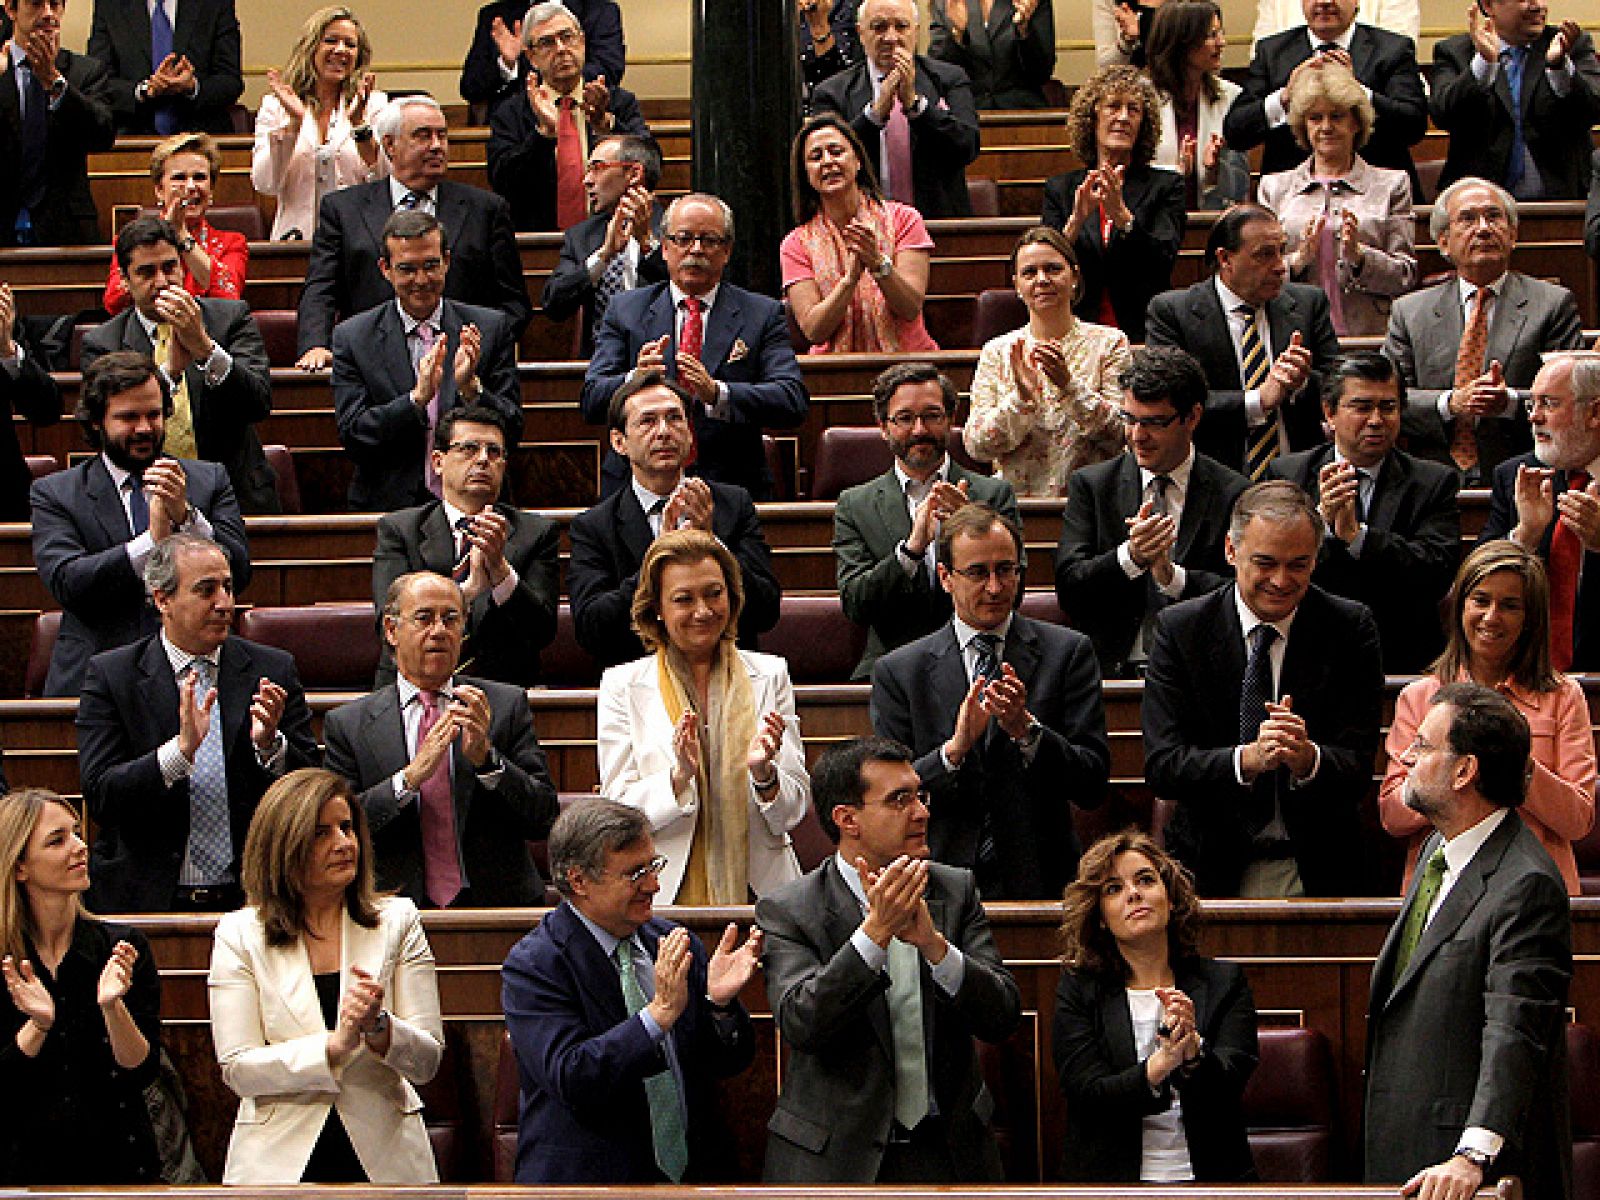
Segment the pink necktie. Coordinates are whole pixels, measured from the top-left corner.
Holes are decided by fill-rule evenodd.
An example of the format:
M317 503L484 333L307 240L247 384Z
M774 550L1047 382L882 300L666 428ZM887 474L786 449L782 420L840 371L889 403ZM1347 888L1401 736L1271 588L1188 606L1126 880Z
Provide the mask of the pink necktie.
M449 758L447 754L432 775L425 779L420 788L420 814L425 874L425 889L430 900L440 908L448 907L461 891L461 878L458 858ZM419 748L437 721L439 713L437 692L421 691L417 694L423 709L416 741Z
M889 179L887 190L891 198L905 204L914 204L914 183L912 170L911 141L909 122L902 106L897 101L892 105L891 113L883 133L886 148Z
M432 460L433 435L440 415L439 397L437 389L426 409L427 425L424 438L424 473L426 486L437 498L442 496L441 484ZM416 361L416 370L420 375L422 362L433 349L437 334L430 322L424 321L417 324L415 331L421 350ZM446 372L451 367L447 363Z

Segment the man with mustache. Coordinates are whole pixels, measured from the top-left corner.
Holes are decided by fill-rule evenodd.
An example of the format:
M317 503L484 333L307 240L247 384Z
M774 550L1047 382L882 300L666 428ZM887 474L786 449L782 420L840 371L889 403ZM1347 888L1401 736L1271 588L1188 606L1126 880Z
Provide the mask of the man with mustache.
M64 610L44 689L45 696L77 695L90 657L156 632L155 613L146 606L142 574L153 547L178 532L191 533L214 540L228 556L232 586L241 591L251 576L247 537L240 510L225 469L219 464L174 457L164 454L165 422L174 410L166 378L148 355L121 350L102 355L84 373L76 415L95 454L69 470L35 480L31 490L33 555L43 583Z

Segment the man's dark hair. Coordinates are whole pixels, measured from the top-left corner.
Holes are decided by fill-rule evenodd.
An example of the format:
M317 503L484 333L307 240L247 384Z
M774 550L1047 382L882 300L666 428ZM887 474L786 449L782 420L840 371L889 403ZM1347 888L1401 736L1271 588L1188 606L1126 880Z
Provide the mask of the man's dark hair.
M390 239L410 241L422 238L437 230L440 240L441 253L449 254L448 233L440 221L432 214L420 209L398 209L386 221L382 231L380 257L383 262L392 262L389 247Z
M456 426L463 423L490 426L500 430L503 442L509 443L503 416L496 410L483 405L468 405L449 409L440 417L434 433L433 448L442 452L448 450L453 439ZM508 453L512 448L508 443L506 447Z
M691 393L680 384L668 378L663 370L653 369L636 373L614 392L608 407L607 418L608 428L620 432L626 432L626 403L634 396L649 388L664 388L680 399L686 419L693 423L693 408L695 401Z
M1208 382L1202 367L1195 357L1187 351L1175 346L1144 346L1134 350L1129 366L1119 374L1119 385L1142 403L1168 402L1180 418L1185 418L1198 409L1203 411L1208 391Z
M1019 563L1024 562L1024 530L1017 520L985 503L972 502L964 505L941 522L936 544L937 561L947 568L953 568L953 543L958 536L981 537L997 527L1003 528L1011 535Z
M130 221L118 234L115 244L115 255L118 265L126 280L133 252L139 248L165 242L181 255L181 236L173 225L160 216L146 215Z
M109 401L113 398L141 386L152 377L156 379L162 395L164 417L171 417L173 405L167 381L150 356L136 351L115 351L100 356L84 371L74 416L82 425L85 436L90 445L97 450L102 446L101 431Z
M869 762L910 763L914 761L911 751L899 741L879 736L866 736L832 747L821 755L811 771L811 789L815 811L824 830L836 844L841 834L831 815L834 806L862 807L865 800L866 784L863 767Z
M1355 380L1376 383L1395 383L1397 400L1403 405L1406 395L1406 387L1404 379L1390 359L1376 349L1346 352L1334 360L1327 374L1323 394L1323 407L1329 414L1337 409L1348 381Z
M597 877L604 867L607 855L633 845L650 834L649 822L639 809L600 797L578 800L561 813L550 830L547 846L553 884L563 896L572 896L570 874L574 869L591 878Z
M954 418L959 395L953 383L933 364L925 362L904 362L889 367L879 374L873 383L873 406L875 417L880 424L887 420L889 402L899 388L906 385L933 382L940 386L947 416Z
M1237 252L1243 243L1244 230L1249 224L1260 221L1278 222L1278 217L1272 210L1256 204L1242 203L1231 206L1217 220L1207 238L1205 250L1205 264L1208 270L1216 270L1219 251Z
M647 190L653 193L659 184L662 172L662 162L660 152L655 142L651 139L631 134L615 134L598 139L595 143L596 148L609 142L617 143L617 162L636 163L642 167L642 183Z
M1432 705L1448 705L1455 711L1447 737L1450 751L1457 755L1473 755L1478 761L1478 791L1488 803L1504 808L1519 808L1525 800L1530 764L1531 737L1528 723L1512 702L1499 692L1476 683L1460 682L1444 686L1433 696Z

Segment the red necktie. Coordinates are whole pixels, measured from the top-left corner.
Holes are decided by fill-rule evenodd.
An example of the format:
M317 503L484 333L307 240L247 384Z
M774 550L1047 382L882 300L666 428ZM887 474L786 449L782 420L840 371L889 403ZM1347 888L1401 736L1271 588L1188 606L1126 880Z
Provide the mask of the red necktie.
M434 772L420 786L420 813L425 872L425 888L429 899L440 908L448 907L460 892L462 886L457 848L449 758L446 754ZM439 717L438 693L422 690L417 695L424 711L418 727L417 743L420 747Z
M557 180L557 222L561 229L565 229L583 220L588 214L583 178L585 168L582 141L574 115L575 100L569 96L559 99L556 154Z
M683 302L685 313L679 337L679 352L690 356L698 360L702 358L704 333L702 315L702 301L696 296L685 296Z
M1565 521L1558 518L1552 534L1548 560L1550 585L1551 649L1552 664L1557 671L1566 672L1572 665L1574 650L1576 593L1579 585L1583 553L1583 548L1576 534ZM1590 477L1582 470L1568 473L1568 490L1581 491L1587 487Z
M1457 357L1453 386L1458 389L1466 389L1483 371L1487 345L1487 328L1488 304L1491 294L1487 288L1481 286L1473 293L1470 311ZM1450 453L1463 472L1471 469L1479 463L1475 433L1477 421L1475 417L1462 416L1455 419Z

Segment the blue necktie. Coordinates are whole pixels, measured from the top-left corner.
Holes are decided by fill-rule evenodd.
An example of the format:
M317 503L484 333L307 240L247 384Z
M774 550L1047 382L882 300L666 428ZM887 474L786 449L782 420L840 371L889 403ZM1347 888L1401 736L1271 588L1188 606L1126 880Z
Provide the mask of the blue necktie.
M16 68L19 93L23 101L21 119L21 202L14 225L16 244L30 245L35 243L31 211L42 201L45 188L45 163L48 139L48 96L27 62L23 60Z
M1511 150L1505 180L1506 187L1513 192L1522 181L1525 171L1525 148L1523 124L1523 110L1521 96L1526 58L1526 47L1511 47L1501 53L1501 60L1506 72L1508 89L1512 103L1513 135Z
M129 520L132 537L137 537L149 529L149 514L148 501L143 489L141 476L129 475L127 483L129 494Z
M233 856L222 730L223 718L220 700L211 707L207 732L196 752L190 776L190 826L188 844L180 883L190 886L201 886L230 881ZM191 659L189 668L196 676L195 701L200 702L216 687L213 665L204 658Z
M151 14L151 55L152 71L156 70L173 52L173 28L165 8L165 0L157 0ZM173 102L167 99L159 99L154 102L154 126L157 133L167 135L177 131L179 122Z

